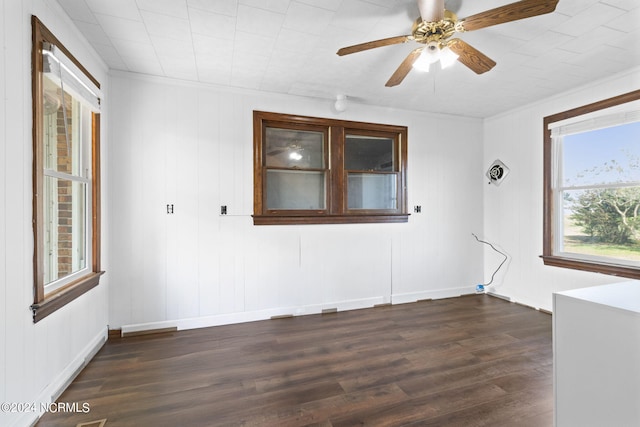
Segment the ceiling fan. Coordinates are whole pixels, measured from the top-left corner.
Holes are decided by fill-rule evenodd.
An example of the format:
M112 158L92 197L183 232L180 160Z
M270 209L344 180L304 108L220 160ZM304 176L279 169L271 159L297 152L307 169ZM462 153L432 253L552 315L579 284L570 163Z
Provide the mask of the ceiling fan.
M445 9L444 0L417 0L419 10L421 16L414 22L411 35L397 36L350 46L339 49L337 55L342 56L375 48L414 41L425 45L414 50L406 57L387 82L385 86L390 87L400 84L410 71L414 67L428 70L429 64L439 61L444 68L457 60L479 75L491 70L497 63L459 38L450 38L456 33L472 31L491 26L553 12L559 0L523 0L485 11L459 20L453 12Z

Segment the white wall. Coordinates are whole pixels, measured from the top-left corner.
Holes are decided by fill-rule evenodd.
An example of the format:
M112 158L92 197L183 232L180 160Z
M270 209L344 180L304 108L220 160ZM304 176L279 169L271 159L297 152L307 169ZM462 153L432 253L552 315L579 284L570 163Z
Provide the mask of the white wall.
M55 2L40 0L0 0L0 143L0 402L49 402L52 396L69 378L95 346L104 339L107 327L108 275L103 277L98 287L36 324L33 323L29 307L33 302L33 236L31 224L32 181L31 54L31 14L37 15L106 88L107 79L106 68L84 41L70 21ZM0 413L0 426L19 426L31 424L37 413ZM103 259L103 265L108 269L107 259ZM106 215L103 219L108 230Z
M510 168L510 174L500 186L486 185L484 189L484 229L485 237L507 252L511 258L509 264L500 271L491 290L521 303L548 310L552 310L552 296L554 292L621 281L616 277L555 267L545 266L539 257L542 253L543 195L543 117L634 90L640 88L640 70L636 69L608 79L505 114L486 119L484 125L484 169L498 157ZM485 254L485 274L487 280L502 258L488 249Z
M317 313L326 308L360 308L388 302L396 303L471 293L482 276L482 248L470 234L482 230L482 127L481 120L368 107L352 103L347 111L339 116L331 109L332 101L227 89L114 72L111 79L110 164L115 165L109 177L109 207L112 220L111 238L110 326L128 331L174 326L186 328L266 318L276 315ZM251 216L253 208L252 110L259 110L409 126L408 194L410 209L421 204L423 213L412 214L407 224L378 224L279 226L253 226ZM219 216L220 205L228 205L229 216ZM166 204L174 204L175 214L166 215Z

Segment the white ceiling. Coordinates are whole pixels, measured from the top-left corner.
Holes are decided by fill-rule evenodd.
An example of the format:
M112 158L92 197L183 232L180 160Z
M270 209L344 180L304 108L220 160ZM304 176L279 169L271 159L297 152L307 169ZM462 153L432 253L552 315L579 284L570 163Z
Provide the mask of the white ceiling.
M560 0L554 13L465 33L458 36L497 62L496 68L479 76L458 62L448 69L423 73L413 70L398 87L386 88L385 83L408 53L418 46L415 42L379 48L341 57L335 53L341 47L392 36L411 34L412 23L420 15L415 0L57 0L111 69L263 91L333 99L338 94L345 94L353 102L419 111L448 113L474 117L487 117L632 68L640 66L640 0ZM509 3L514 0L449 0L445 4L461 18Z

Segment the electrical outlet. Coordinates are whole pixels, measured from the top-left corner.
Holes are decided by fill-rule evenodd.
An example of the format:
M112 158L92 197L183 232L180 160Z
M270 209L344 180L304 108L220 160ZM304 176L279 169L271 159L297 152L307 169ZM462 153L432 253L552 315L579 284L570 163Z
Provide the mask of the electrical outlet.
M227 215L227 207L226 205L222 205L220 209L220 215Z
M415 207L414 205L414 213L421 213L421 207L420 205L416 205Z

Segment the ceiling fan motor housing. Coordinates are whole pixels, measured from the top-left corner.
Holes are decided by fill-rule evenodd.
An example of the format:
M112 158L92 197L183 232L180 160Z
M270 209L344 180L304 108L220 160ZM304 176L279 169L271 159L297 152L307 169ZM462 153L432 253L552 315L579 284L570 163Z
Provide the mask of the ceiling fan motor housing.
M423 21L419 17L414 24L412 31L413 40L420 43L428 44L432 42L441 43L448 38L452 36L455 32L460 30L457 26L458 21L456 15L445 9L444 19L434 22Z

